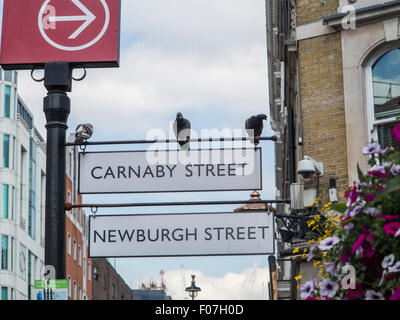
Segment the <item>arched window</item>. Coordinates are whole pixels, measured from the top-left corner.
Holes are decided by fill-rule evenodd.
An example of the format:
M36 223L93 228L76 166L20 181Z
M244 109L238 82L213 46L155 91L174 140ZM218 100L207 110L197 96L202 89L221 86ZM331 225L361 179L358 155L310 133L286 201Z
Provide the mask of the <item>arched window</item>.
M372 92L370 105L369 116L370 127L373 139L381 144L382 148L393 146L400 151L400 143L396 142L391 132L395 125L400 122L399 118L400 116L400 48L396 48L378 57L370 63L371 71Z

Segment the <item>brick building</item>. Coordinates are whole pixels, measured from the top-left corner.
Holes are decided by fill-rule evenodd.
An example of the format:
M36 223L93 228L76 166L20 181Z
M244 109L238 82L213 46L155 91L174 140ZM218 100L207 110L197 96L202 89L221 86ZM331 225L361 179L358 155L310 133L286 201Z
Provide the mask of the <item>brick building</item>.
M88 258L88 218L83 210L79 208L70 211L66 211L66 274L69 285L68 296L70 300L92 300L92 259ZM66 154L66 202L80 204L82 203L82 196L77 193L77 152L76 148L68 148Z
M132 290L125 282L122 278L108 261L107 259L103 258L93 258L92 261L93 265L92 298L94 300L133 300Z
M277 196L283 199L292 198L291 185L299 184L305 190L318 189L324 203L329 202L330 182L335 182L338 193L338 202L344 202L344 189L358 179L357 164L365 172L368 168L367 158L362 153L363 147L372 140L377 141L384 147L393 144L390 132L400 114L400 78L397 73L400 68L400 30L399 26L400 0L266 0L271 127L279 138L275 145L276 180ZM306 155L323 164L324 172L318 183L313 179L306 181L297 174L297 164ZM305 273L308 266L300 261L283 262L279 276L281 280L289 280L302 268ZM279 212L299 214L289 206L279 206ZM291 249L291 244L280 241L279 247L280 253ZM292 298L296 297L297 284L292 283Z

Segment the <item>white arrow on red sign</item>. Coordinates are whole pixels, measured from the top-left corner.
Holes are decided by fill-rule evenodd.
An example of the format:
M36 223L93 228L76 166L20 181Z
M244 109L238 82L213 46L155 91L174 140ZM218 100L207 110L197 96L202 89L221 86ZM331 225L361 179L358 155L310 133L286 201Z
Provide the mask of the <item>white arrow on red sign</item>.
M78 37L96 18L96 16L85 7L80 1L81 0L70 0L86 15L74 16L53 16L49 17L49 21L52 22L78 21L85 21L76 31L69 36L69 39L74 39Z

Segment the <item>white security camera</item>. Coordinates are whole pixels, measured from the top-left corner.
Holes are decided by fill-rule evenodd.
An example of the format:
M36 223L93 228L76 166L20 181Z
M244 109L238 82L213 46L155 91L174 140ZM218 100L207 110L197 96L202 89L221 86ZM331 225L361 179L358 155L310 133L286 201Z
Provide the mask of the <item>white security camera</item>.
M301 175L304 179L308 179L309 178L313 175L322 176L323 174L323 162L319 163L317 162L313 159L307 156L305 156L303 160L298 163L298 168L297 173Z

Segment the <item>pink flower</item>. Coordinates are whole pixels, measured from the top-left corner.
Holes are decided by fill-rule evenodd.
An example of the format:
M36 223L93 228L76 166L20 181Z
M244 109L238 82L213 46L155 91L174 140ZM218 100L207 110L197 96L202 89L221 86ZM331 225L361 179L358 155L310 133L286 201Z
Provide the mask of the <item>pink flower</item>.
M394 220L400 219L400 216L396 215L390 216L392 215L387 215L375 214L374 217L377 217L382 218L389 221Z
M317 300L315 297L311 296L309 296L309 297L304 300Z
M358 298L362 296L364 292L363 290L363 286L362 284L357 282L356 285L356 289L348 289L347 292L347 296L350 300Z
M383 229L386 234L393 235L395 236L400 229L400 223L398 222L392 222L385 225L384 225Z
M400 300L400 287L399 287L395 289L391 297L390 296L390 300Z
M356 251L356 250L362 246L367 237L367 234L363 233L362 233L356 241L354 242L353 247L351 252L352 256Z
M374 170L368 171L368 174L375 177L380 178L387 178L389 175L386 171L384 166L379 166ZM375 189L374 186L373 188Z
M368 202L371 202L378 196L370 194L366 194L365 196L365 200L368 204Z
M396 141L400 141L400 123L396 125L396 126L391 132L395 137Z
M347 253L342 254L340 258L343 263L345 263L349 262L350 258L350 256L348 252L345 252Z

